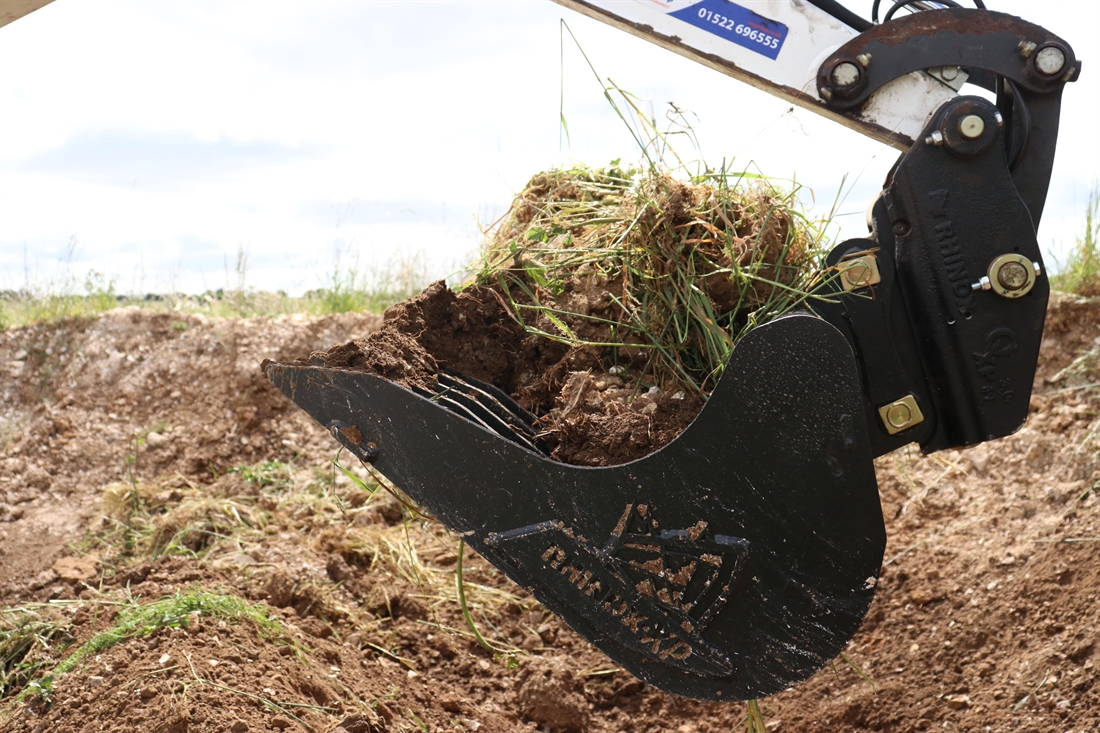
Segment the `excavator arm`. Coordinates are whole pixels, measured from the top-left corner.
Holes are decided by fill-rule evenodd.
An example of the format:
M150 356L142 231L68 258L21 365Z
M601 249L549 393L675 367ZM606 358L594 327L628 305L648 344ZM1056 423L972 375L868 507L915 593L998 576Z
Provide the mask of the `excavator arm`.
M787 0L760 0L739 4L722 0L682 1L678 0L554 0L561 5L642 38L794 104L804 107L900 150L907 150L920 132L933 108L956 95L967 78L965 72L941 74L939 68L898 76L883 86L869 103L854 111L829 106L830 91L818 90L817 75L823 60L832 52L858 35L859 19L834 1L794 2Z
M827 258L837 273L813 299L812 310L758 326L739 343L700 415L675 441L649 456L625 465L591 468L559 464L542 453L525 412L500 391L459 374L440 376L440 394L419 394L374 375L347 371L314 354L311 365L264 363L266 376L350 451L386 475L498 568L628 671L663 690L698 699L732 701L776 693L810 676L841 652L861 624L875 592L886 541L872 458L911 442L930 452L995 439L1019 430L1027 416L1049 290L1036 237L1053 163L1062 90L1082 68L1067 42L1032 23L983 8L961 8L953 1L899 0L875 23L860 19L832 0L764 0L743 5L723 0L558 0L563 4L897 147L902 153L869 211L869 236L840 243ZM962 95L964 81L988 91Z

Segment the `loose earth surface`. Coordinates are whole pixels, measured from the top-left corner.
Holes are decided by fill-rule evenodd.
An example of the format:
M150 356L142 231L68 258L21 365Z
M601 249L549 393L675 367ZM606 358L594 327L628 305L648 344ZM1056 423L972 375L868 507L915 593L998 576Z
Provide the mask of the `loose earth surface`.
M93 320L6 329L0 338L0 630L29 617L59 631L4 673L17 683L0 702L0 730L25 732L148 731L547 731L725 733L743 727L744 705L698 703L659 693L618 669L467 549L462 570L467 606L486 646L470 633L455 591L459 544L436 523L416 515L337 449L331 438L264 380L258 368L263 358L285 361L378 331L381 317L364 314L219 320L122 309ZM889 545L875 602L844 657L795 689L760 702L769 731L1100 731L1100 642L1100 387L1100 300L1058 296L1050 309L1028 425L1013 437L967 450L924 456L911 446L876 461ZM69 672L20 695L25 666L36 662L35 678L143 604L204 595L241 598L272 623L205 611L91 653Z
M335 368L367 372L434 394L441 393L436 376L446 370L487 383L511 396L519 408L538 418L536 426L548 457L567 463L588 466L618 465L649 455L680 435L705 404L702 396L672 387L666 390L645 381L652 354L640 348L569 345L525 330L494 289L476 286L455 293L439 280L414 297L386 309L381 327L366 338L352 340L300 361ZM574 278L557 298L563 302L561 319L586 342L599 343L613 339L609 326L613 308L606 279ZM565 309L606 319L598 324L565 314ZM535 322L545 334L554 324Z

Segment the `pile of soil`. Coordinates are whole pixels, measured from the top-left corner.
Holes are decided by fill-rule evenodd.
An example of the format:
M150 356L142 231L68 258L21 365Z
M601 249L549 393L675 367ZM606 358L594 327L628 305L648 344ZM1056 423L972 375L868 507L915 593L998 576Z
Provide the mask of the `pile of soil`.
M660 693L622 672L467 549L464 580L480 630L509 653L492 653L471 638L453 595L456 543L435 522L411 521L396 500L383 497L364 504L360 487L339 472L305 502L261 490L233 468L285 461L301 484L332 476L333 440L259 376L256 365L369 334L381 324L374 316L217 320L125 310L96 319L0 331L0 605L7 620L16 607L62 617L77 645L107 627L118 603L143 602L196 588L241 596L279 619L283 636L268 640L250 624L196 616L194 626L123 641L55 680L49 697L12 704L14 692L0 701L0 729L27 733L94 731L397 731L730 733L744 717L743 706L692 702ZM1100 301L1063 296L1051 303L1028 425L1014 436L976 448L923 456L912 446L876 461L889 543L876 601L845 655L874 685L841 660L791 691L761 701L769 731L1094 731L1100 729L1100 503L1100 366ZM116 485L144 485L162 523L178 520L197 496L251 509L249 533L170 556L112 560L105 543ZM398 550L419 557L420 575L410 575L385 557ZM360 540L367 534L379 538L368 551Z
M739 188L719 183L685 183L664 172L579 168L541 172L533 177L489 236L479 273L457 294L438 281L418 295L389 309L379 333L310 356L311 363L367 372L431 393L439 391L435 376L443 369L495 385L535 418L549 457L562 462L587 466L617 465L649 455L678 436L700 411L735 342L750 321L759 325L783 313L817 278L814 238L806 223L792 214L790 197L764 184Z
M233 320L150 312L131 307L108 312L95 320L73 320L0 331L0 500L0 592L17 589L12 578L51 577L52 560L99 512L97 504L104 487L137 476L179 475L206 482L236 465L271 459L289 460L307 450L323 456L329 442L317 434L312 420L284 398L256 369L262 358L283 359L376 329L382 320L375 314L347 314L314 318L298 316Z
M513 397L518 405L539 418L540 433L551 457L562 462L588 466L615 465L648 455L674 439L694 419L704 404L704 396L679 390L671 393L636 379L648 356L642 350L570 345L526 331L503 303L500 293L488 287L472 286L457 294L439 280L423 292L386 310L381 328L364 339L354 340L311 355L309 363L373 373L404 385L437 392L436 374L445 369L491 384ZM595 315L611 309L610 293L591 288L567 291L575 306ZM578 321L577 328L591 327L591 321Z

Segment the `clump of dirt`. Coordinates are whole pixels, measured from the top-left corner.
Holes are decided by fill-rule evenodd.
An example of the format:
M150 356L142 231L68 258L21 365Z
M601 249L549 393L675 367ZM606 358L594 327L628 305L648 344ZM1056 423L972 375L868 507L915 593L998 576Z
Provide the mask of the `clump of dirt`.
M577 733L588 728L589 707L583 695L583 682L568 670L548 660L536 659L526 666L520 678L521 685L515 697L518 712L525 718L550 729Z
M759 186L741 192L724 185L687 184L663 173L581 168L537 174L518 197L491 236L479 274L457 294L440 281L387 311L382 329L361 341L339 345L310 357L313 363L374 373L413 388L435 392L439 370L453 371L494 385L539 419L540 436L553 459L579 465L616 465L648 455L674 439L697 415L740 334L797 306L819 280L812 232L791 212L790 202L773 189Z
M299 362L373 373L407 386L437 391L436 375L443 369L468 375L511 394L520 406L540 417L541 436L552 458L577 465L616 465L650 454L679 435L703 407L704 397L679 390L671 395L657 387L628 382L630 372L595 347L570 347L525 331L504 306L498 293L489 288L474 286L456 294L441 281L432 284L424 292L387 310L381 328L367 338L338 345Z
M335 346L311 356L310 360L334 368L371 372L405 385L436 389L435 375L443 368L464 373L477 379L507 387L512 384L516 362L524 335L520 326L508 317L498 301L488 289L475 287L461 293L452 292L442 280L430 285L421 293L386 310L381 328L364 339Z

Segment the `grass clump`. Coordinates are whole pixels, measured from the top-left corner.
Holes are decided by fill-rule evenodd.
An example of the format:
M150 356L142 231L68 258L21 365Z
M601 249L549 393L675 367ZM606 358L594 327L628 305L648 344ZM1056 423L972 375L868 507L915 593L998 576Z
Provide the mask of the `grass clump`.
M45 611L34 607L0 609L0 700L22 689L46 669L57 663L56 655L72 644L74 639L70 633L71 621L52 610Z
M682 179L660 162L633 169L614 161L606 168L573 167L535 174L490 235L476 283L498 289L525 331L574 346L608 349L614 362L633 361L650 383L700 394L709 390L738 339L751 328L801 307L826 274L820 268L820 231L800 212L796 190L785 190L762 176L721 169Z
M87 535L77 548L79 552L96 551L111 575L120 568L166 555L182 555L205 561L212 556L243 551L246 546L258 543L276 514L294 515L302 505L324 516L339 516L338 497L333 497L323 475L304 480L294 465L276 460L232 467L208 486L199 485L181 476L166 476L147 481L132 480L107 485L102 492L103 513L101 525Z
M283 637L283 630L278 621L271 618L266 607L249 603L238 596L205 590L196 586L144 605L131 601L123 602L110 627L94 636L54 666L49 674L25 683L13 702L20 702L33 695L48 700L55 681L78 667L89 658L101 653L126 640L147 636L166 628L186 628L194 614L234 623L247 622L253 624L261 638L267 641L276 641ZM22 677L26 679L29 673L39 671L46 665L42 663L31 665L23 663ZM24 623L22 634L13 638L26 639L29 626ZM55 634L62 633L66 627L52 627ZM14 687L4 690L5 694L18 688Z
M1051 284L1055 289L1089 297L1100 296L1100 186L1096 186L1090 193L1086 211L1086 217L1084 231L1078 238L1065 263L1060 263L1059 271L1051 277Z
M87 658L100 653L127 639L143 637L165 628L187 627L191 614L197 614L234 623L246 621L253 624L262 638L271 642L282 635L282 628L278 621L271 618L266 607L250 603L235 595L210 592L198 587L192 587L145 605L129 604L121 609L110 628L94 636L60 663L50 675L54 679L73 670Z
M276 507L297 489L305 491L310 488L292 486L294 466L278 461L267 461L256 464L237 466L215 479L211 486L200 486L179 475L146 481L132 480L107 485L102 492L103 513L100 526L91 531L76 547L78 553L96 552L107 569L108 577L126 566L167 555L182 555L202 560L223 552L241 552L245 545L260 541Z
M202 559L217 547L229 543L236 551L246 540L258 538L269 517L257 505L258 493L234 475L209 487L198 487L180 476L152 482L117 483L107 486L103 493L104 515L102 529L91 534L84 543L99 552L108 567L115 568L164 555L185 555Z
M829 274L823 270L825 220L820 227L803 215L796 186L785 189L763 175L705 163L687 112L670 103L663 131L634 95L601 77L578 42L579 50L608 103L637 145L642 163L635 167L621 165L621 158L602 169L578 166L536 173L490 233L475 284L496 288L527 333L563 342L573 349L600 349L600 362L608 359L635 372L635 388L649 384L670 392L708 393L736 343L748 330L799 308ZM687 163L671 142L683 138L701 158ZM562 132L569 137L562 110ZM561 28L576 41L566 23Z

